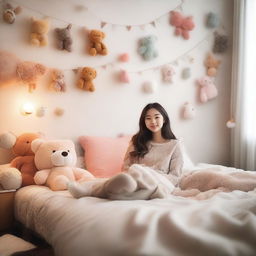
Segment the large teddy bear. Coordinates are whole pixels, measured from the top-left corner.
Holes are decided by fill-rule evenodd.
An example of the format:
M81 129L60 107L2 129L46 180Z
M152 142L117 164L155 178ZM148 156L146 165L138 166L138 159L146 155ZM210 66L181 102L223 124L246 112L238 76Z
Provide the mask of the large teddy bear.
M32 141L40 137L40 135L35 133L24 133L17 137L13 134L8 132L9 133L4 133L0 135L0 147L6 149L11 149L15 156L15 158L8 164L0 166L0 185L5 189L16 189L21 186L25 186L35 184L33 178L35 173L37 169L34 163L34 154L31 149L31 145Z
M85 181L89 180L94 179L94 176L89 172L83 169L79 168L75 166L77 159L74 143L70 140L48 140L38 139L32 142L32 149L35 154L35 162L36 166L39 170L34 177L35 183L39 185L45 185L55 191L60 190L66 190L68 182L73 181Z

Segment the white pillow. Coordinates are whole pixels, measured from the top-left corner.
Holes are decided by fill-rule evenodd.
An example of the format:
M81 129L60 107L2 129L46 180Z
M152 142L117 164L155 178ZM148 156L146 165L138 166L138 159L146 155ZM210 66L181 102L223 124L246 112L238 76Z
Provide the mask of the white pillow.
M183 138L179 138L181 149L183 157L183 162L184 160L183 167L183 171L189 170L187 171L194 169L195 167L195 165L188 154L187 150L186 149L184 144L184 140Z

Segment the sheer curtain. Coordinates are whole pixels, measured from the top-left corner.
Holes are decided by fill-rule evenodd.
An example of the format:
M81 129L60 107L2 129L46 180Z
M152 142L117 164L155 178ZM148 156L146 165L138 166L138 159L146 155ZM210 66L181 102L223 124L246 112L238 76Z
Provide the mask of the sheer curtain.
M236 121L236 126L231 133L231 157L233 166L247 170L256 170L256 67L255 66L256 60L256 0L234 0L234 14L233 49L232 72L231 106L232 111Z

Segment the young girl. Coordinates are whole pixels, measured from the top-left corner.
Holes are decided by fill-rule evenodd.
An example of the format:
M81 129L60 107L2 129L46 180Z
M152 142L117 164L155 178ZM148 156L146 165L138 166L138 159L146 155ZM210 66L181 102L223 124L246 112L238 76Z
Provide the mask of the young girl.
M170 121L167 113L163 107L158 103L150 103L144 107L139 120L139 131L133 136L124 159L123 172L109 179L98 179L81 184L73 183L69 183L69 190L74 197L89 196L94 196L113 199L149 199L159 197L163 197L171 193L178 181L182 171L183 161L180 144L173 133L170 126Z

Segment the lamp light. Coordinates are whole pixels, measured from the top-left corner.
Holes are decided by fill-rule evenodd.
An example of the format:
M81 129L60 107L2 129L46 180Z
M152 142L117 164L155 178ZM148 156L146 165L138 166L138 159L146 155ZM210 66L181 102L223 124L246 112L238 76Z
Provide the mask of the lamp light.
M23 104L21 108L21 113L24 115L31 115L34 111L35 110L34 106L31 102L27 102Z

